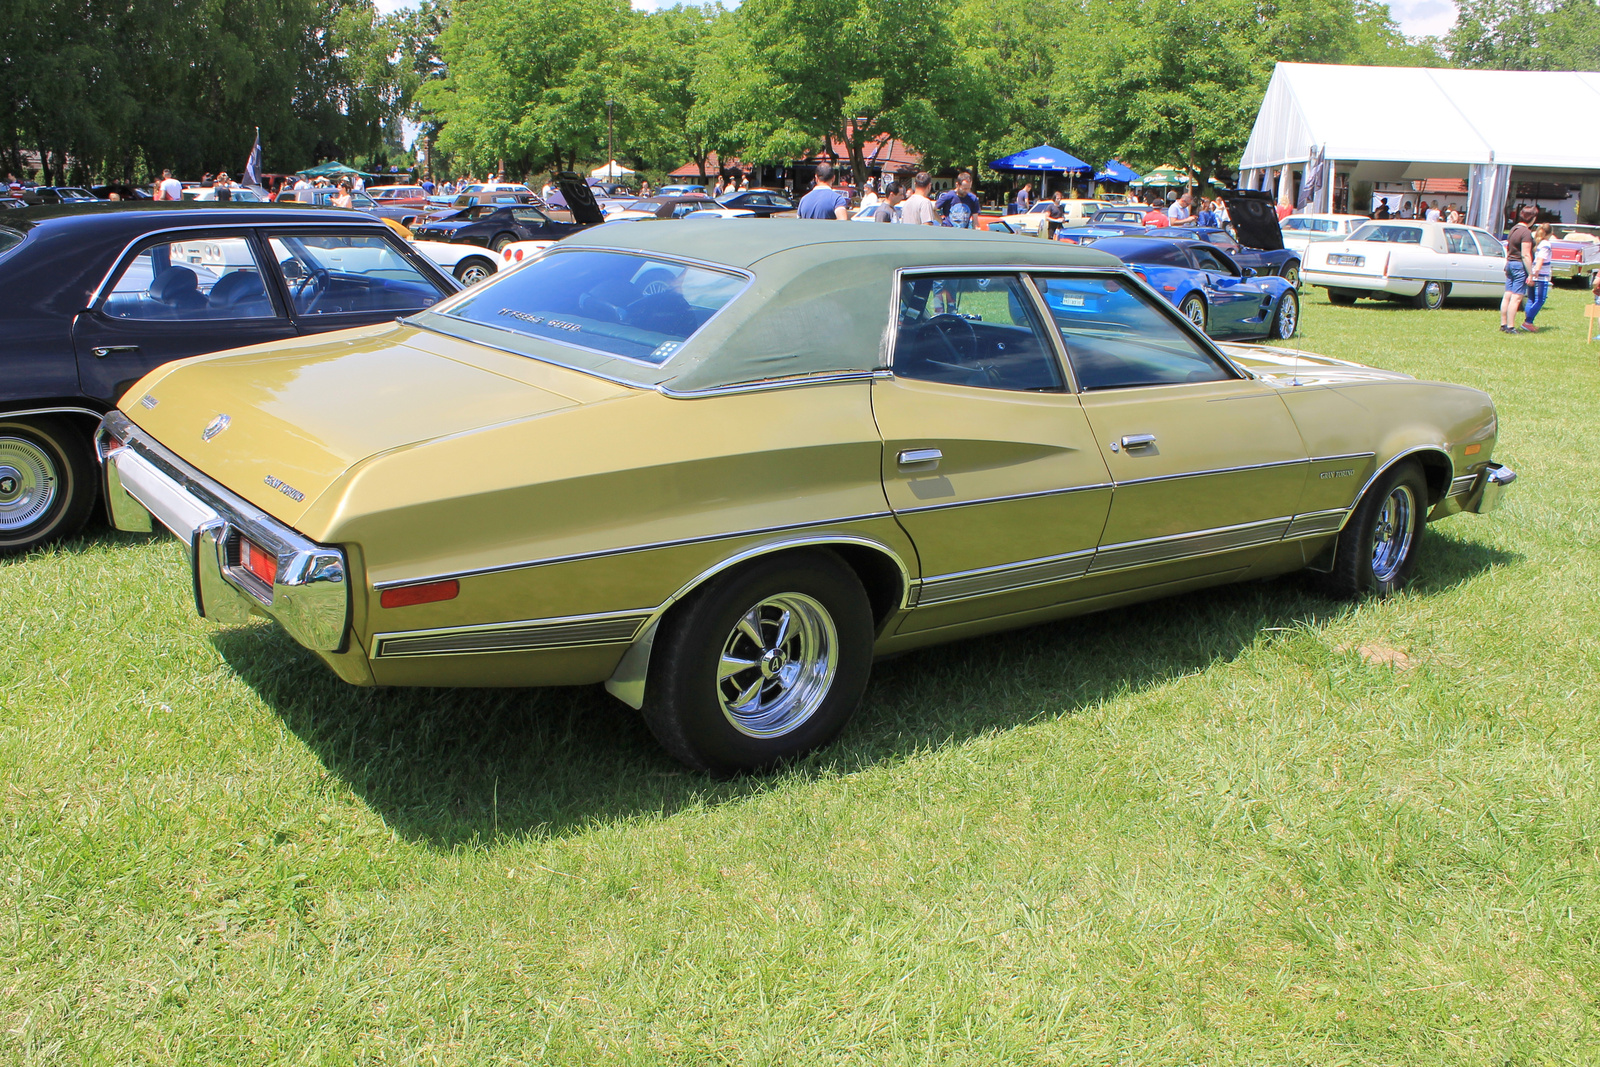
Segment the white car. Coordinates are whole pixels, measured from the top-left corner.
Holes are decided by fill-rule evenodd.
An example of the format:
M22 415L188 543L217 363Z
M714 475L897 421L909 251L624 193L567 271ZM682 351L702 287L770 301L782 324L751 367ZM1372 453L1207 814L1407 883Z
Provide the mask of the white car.
M533 240L512 242L504 246L499 253L500 258L499 269L506 270L554 245L557 241L547 240Z
M1346 236L1363 223L1370 221L1368 216L1341 214L1294 214L1281 220L1280 225L1284 246L1302 252L1313 241L1336 239Z
M492 276L500 270L500 261L495 253L480 246L465 243L413 240L412 244L414 248L452 276L464 286L471 286ZM521 242L525 244L546 244L550 242Z
M1408 298L1417 308L1437 309L1447 297L1477 299L1497 297L1504 292L1505 247L1485 230L1462 225L1399 220L1370 220L1360 225L1346 239L1314 242L1306 248L1301 273L1302 284L1326 288L1331 303L1350 304L1359 296Z
M1063 199L1060 203L1063 212L1062 225L1069 227L1085 226L1100 209L1118 206L1107 200L1089 199ZM1048 216L1051 200L1036 201L1026 213L1003 216L1002 220L1012 227L1013 232L1036 235L1041 225Z

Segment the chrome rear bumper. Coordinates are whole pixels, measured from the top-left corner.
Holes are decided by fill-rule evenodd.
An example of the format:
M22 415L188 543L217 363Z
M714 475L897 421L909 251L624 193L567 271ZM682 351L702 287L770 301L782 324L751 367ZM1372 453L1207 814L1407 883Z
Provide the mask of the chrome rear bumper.
M112 525L121 530L151 531L152 517L173 532L189 549L196 609L201 616L222 623L240 623L254 612L277 620L298 643L316 651L341 652L347 647L350 609L347 559L341 550L310 541L194 469L142 431L117 410L104 417L96 441L104 473L103 488ZM240 542L243 537L278 559L272 584L240 565Z

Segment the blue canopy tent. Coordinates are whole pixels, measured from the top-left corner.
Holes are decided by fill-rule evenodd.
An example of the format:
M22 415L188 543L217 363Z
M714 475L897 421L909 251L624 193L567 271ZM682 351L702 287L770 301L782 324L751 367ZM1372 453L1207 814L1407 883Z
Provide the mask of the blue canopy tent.
M1047 192L1046 183L1049 174L1072 175L1092 175L1095 168L1069 153L1044 144L989 162L988 166L992 170L1003 173L1037 173L1042 175L1040 195L1044 196Z
M1141 181L1141 176L1113 158L1107 162L1103 170L1095 175L1095 181L1100 182L1128 183Z

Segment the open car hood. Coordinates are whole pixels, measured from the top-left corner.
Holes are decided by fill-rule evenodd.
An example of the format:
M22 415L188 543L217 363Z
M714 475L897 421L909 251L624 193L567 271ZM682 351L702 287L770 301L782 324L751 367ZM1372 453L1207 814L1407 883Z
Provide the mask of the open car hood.
M1271 194L1261 191L1237 190L1221 194L1238 239L1246 247L1259 250L1275 251L1284 249L1282 233Z
M607 220L596 201L593 190L584 178L573 172L563 171L558 174L557 182L567 210L571 213L574 222L580 225L589 226L597 225Z

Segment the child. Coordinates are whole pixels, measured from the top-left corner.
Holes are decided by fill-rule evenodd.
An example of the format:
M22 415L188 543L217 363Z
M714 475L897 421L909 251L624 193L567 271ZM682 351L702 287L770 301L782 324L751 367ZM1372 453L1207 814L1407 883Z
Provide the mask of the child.
M1534 228L1533 238L1535 243L1533 276L1529 278L1529 295L1526 305L1523 324L1518 328L1527 332L1538 332L1538 327L1533 324L1535 318L1547 300L1552 281L1552 252L1551 227L1547 222Z

